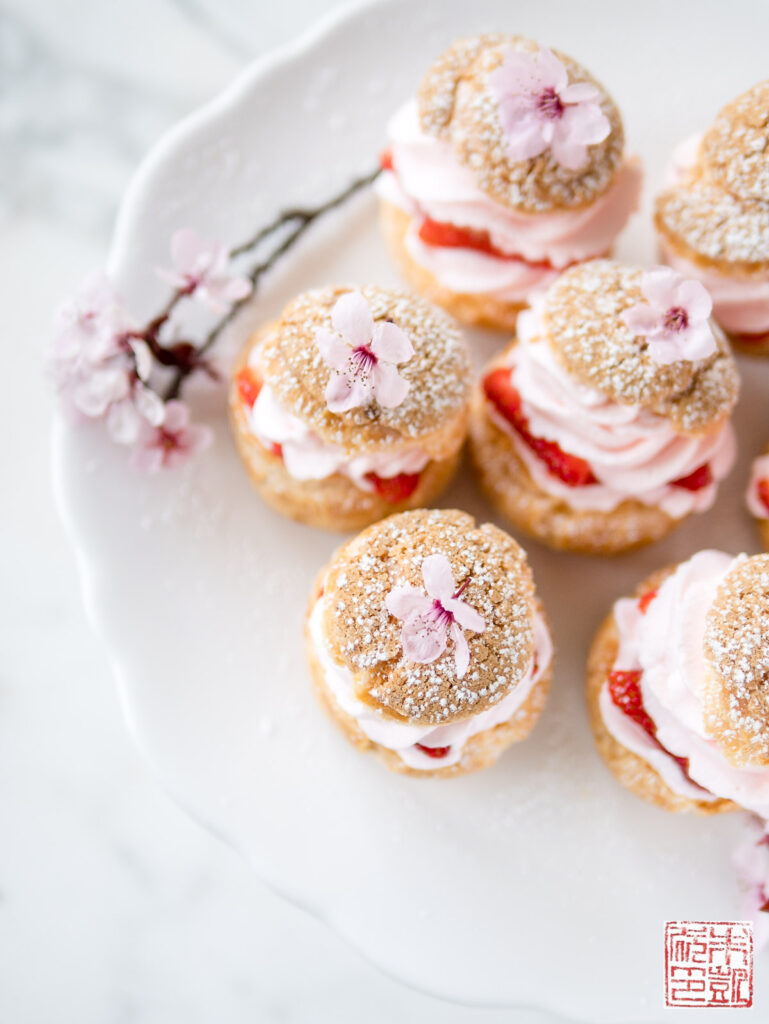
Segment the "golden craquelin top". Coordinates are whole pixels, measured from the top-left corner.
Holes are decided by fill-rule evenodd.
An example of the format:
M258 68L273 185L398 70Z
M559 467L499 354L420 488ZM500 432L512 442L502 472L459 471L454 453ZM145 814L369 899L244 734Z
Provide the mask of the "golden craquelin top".
M609 93L577 62L558 51L552 51L568 72L569 84L588 83L599 90L601 111L609 119L610 131L604 140L588 147L586 163L576 170L568 169L554 160L549 150L533 158L513 162L508 155L497 102L488 78L501 65L509 48L535 53L540 49L536 42L516 35L488 34L462 39L456 42L433 64L421 82L417 95L418 109L422 131L449 142L456 159L474 173L479 188L498 202L520 212L533 213L577 208L591 204L611 186L623 155L624 133L620 114Z
M511 537L489 523L477 527L472 516L460 511L418 510L394 515L366 529L338 552L325 578L323 630L332 658L352 673L357 697L393 720L433 726L465 718L489 708L511 692L529 670L534 650L533 617L536 605L533 581L523 550ZM466 632L470 661L464 676L458 678L452 641L435 661L415 664L403 655L400 621L388 612L386 597L395 588L409 585L423 588L422 565L426 557L437 554L447 557L457 583L467 583L461 597L485 619L484 632Z
M643 300L641 289L643 269L625 266L611 260L595 260L570 268L551 285L544 297L542 316L547 338L562 364L577 380L619 403L641 407L669 419L679 433L695 435L710 430L728 415L736 402L739 384L735 361L720 328L712 324L718 349L713 355L696 361L682 360L662 366L648 355L646 339L634 335L622 318L623 312Z
M682 174L681 180L661 193L656 202L655 218L658 228L664 235L671 236L689 258L729 267L745 272L765 272L769 265L769 79L756 85L724 108L701 139L696 162Z
M398 442L417 440L429 454L439 453L464 430L463 412L467 405L471 388L471 360L463 337L452 319L425 301L404 290L371 286L357 288L329 287L305 292L287 305L279 319L262 333L254 352L265 381L269 384L281 406L318 434L326 442L336 444L351 454L389 447ZM340 295L359 290L370 306L375 323L390 320L407 334L415 353L398 371L410 383L405 399L392 409L374 403L339 413L330 412L324 394L331 371L322 358L314 337L319 329L332 330L331 312Z
M769 553L739 560L722 581L707 615L704 646L707 668L704 694L705 724L730 762L738 766L769 766Z

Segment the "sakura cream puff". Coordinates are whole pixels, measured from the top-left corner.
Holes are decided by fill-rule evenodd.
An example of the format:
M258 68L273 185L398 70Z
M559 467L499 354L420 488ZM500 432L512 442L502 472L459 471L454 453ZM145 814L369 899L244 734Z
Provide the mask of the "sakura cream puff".
M545 704L551 674L552 642L524 552L512 538L491 524L477 526L471 516L460 511L418 510L389 516L345 544L318 577L310 599L306 629L307 651L312 679L322 705L355 748L375 754L390 770L414 776L454 776L486 767L507 747L529 735Z
M467 347L456 325L440 311L404 291L367 286L360 289L328 288L307 292L289 303L278 320L267 325L248 341L235 368L230 393L230 413L238 451L256 487L266 501L283 514L304 523L335 530L354 530L398 510L429 504L454 476L467 428L471 366Z
M383 170L376 183L385 238L410 285L466 323L510 330L531 295L549 284L565 266L609 253L614 241L638 203L641 181L640 162L625 155L623 126L619 112L608 92L577 61L520 36L496 34L462 39L449 48L428 71L414 97L395 113L388 127L389 142L382 159Z
M723 334L709 318L710 301L702 284L683 280L667 267L644 270L601 259L570 268L519 317L516 340L484 370L474 398L470 426L472 458L482 487L499 510L520 527L552 547L606 555L657 541L690 513L708 510L715 500L718 482L730 471L735 455L735 438L729 418L739 390L735 363Z
M618 780L637 795L665 809L710 814L741 808L769 818L769 555L736 556L708 549L675 566L658 572L641 584L633 597L618 600L593 641L587 668L587 697L591 722L599 753Z
M753 460L750 479L746 494L746 502L748 510L755 519L765 548L769 550L769 448L765 453Z
M742 350L756 354L769 354L769 79L756 85L727 106L717 116L710 128L701 136L686 140L674 153L670 174L671 184L656 199L655 218L663 260L685 276L702 281L713 298L715 317Z

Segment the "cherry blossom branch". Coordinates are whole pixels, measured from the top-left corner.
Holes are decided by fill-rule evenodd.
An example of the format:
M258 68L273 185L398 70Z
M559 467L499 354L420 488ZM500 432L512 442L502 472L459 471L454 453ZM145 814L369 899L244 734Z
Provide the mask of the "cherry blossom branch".
M54 316L54 332L49 355L50 368L63 402L79 418L102 420L114 442L134 446L134 462L149 471L173 465L211 441L210 428L189 423L189 410L178 398L187 379L199 370L215 380L220 376L206 356L227 326L257 288L262 278L320 217L338 207L375 180L378 169L351 182L344 190L315 208L292 208L284 211L245 242L229 250L219 243L206 242L190 228L179 229L171 240L172 270L159 268L156 273L174 289L163 308L143 326L136 326L104 273L89 274L75 297L61 304ZM200 302L220 316L201 343L167 336L177 305L186 298ZM254 252L286 228L290 228L269 254L240 277L230 269L232 260ZM156 366L173 372L159 381Z
M313 223L325 214L342 205L360 190L373 183L379 173L378 169L355 180L343 191L317 207L309 209L288 209L279 214L272 223L263 228L248 241L230 250L229 257L234 258L254 250L281 228L293 222L297 224L269 257L255 266L246 277L252 285L252 292L256 291L260 280L278 261L306 232ZM234 303L226 315L214 326L196 351L198 358L206 353L214 344L226 326L231 322L250 295ZM177 398L186 379L198 366L179 366L174 377L165 390L164 397L166 401ZM171 309L182 295L178 294L168 303Z

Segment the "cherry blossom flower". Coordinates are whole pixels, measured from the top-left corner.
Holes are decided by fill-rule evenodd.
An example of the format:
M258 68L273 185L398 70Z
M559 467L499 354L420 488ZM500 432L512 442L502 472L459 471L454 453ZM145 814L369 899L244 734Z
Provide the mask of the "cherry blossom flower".
M464 632L465 628L480 634L487 626L480 614L461 598L469 579L457 587L448 559L443 554L434 554L425 558L422 564L422 574L426 592L414 586L394 587L384 601L390 614L403 621L401 640L405 657L417 663L428 663L436 660L447 647L449 633L454 640L456 672L459 678L463 677L469 665L469 651Z
M171 240L171 253L174 270L157 269L157 276L185 294L193 296L214 312L225 314L233 303L246 297L252 290L252 283L245 277L231 275L228 270L229 254L226 246L217 242L205 242L197 232L190 228L182 228L174 233Z
M585 163L588 146L601 142L609 135L611 124L600 108L600 91L587 82L569 84L567 69L549 49L542 48L535 54L511 48L507 51L503 64L489 76L489 83L498 104L500 121L506 138L508 153L513 161L532 159L549 149L554 161L568 169L576 170Z
M333 371L325 391L326 402L330 411L340 413L377 401L384 408L395 408L402 403L409 389L409 383L398 373L397 366L410 360L415 352L406 333L389 320L375 324L370 306L360 292L352 291L341 296L334 305L331 316L334 331L322 328L316 332L315 340L324 361Z
M768 832L769 824L753 814L750 819L750 831L745 841L736 850L733 859L743 897L741 913L745 918L754 921L754 939L757 950L765 947L769 942L769 836Z
M706 358L717 351L717 344L709 320L712 309L712 301L705 287L698 281L685 279L668 267L655 267L645 272L642 277L641 290L646 302L637 303L622 313L623 322L633 333L647 338L647 350L651 358L658 363L664 365L681 360L697 360Z
M189 410L186 404L177 400L166 402L164 419L160 425L153 428L145 426L140 442L133 455L132 462L136 468L150 473L154 473L165 467L174 468L184 463L192 455L207 448L212 440L212 431L205 425L191 424Z

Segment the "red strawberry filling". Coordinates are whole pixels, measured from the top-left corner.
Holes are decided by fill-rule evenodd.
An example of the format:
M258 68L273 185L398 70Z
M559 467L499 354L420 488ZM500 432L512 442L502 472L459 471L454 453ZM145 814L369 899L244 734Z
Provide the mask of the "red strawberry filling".
M765 478L759 480L757 486L757 494L759 499L769 513L769 479Z
M519 434L524 441L546 465L549 471L569 486L582 486L598 482L588 462L580 457L564 452L557 443L532 435L528 428L528 421L522 410L520 394L512 383L511 369L497 368L484 377L483 386L486 397ZM714 482L709 464L704 464L688 475L671 482L671 486L677 486L692 491L699 490Z
M236 383L241 401L249 408L253 408L262 387L262 383L251 366L244 366L236 376ZM270 453L282 459L282 446L278 443L272 442L264 446Z
M608 680L609 693L613 703L647 733L657 746L676 762L684 775L694 785L698 785L689 775L689 762L687 758L674 755L661 744L656 735L656 725L644 708L640 684L642 674L640 670L621 671L615 670L609 673Z
M388 147L380 153L380 166L383 171L392 171L394 170L392 154L392 150Z
M522 410L520 394L512 384L511 371L506 368L499 368L492 371L484 378L483 385L486 397L496 409L511 425L530 449L541 459L551 473L570 487L582 486L598 482L588 462L580 457L564 452L556 442L536 437L528 431L528 421Z
M713 477L709 464L705 464L695 469L691 474L673 481L672 486L680 487L695 492L707 486L713 482Z
M450 746L434 747L429 747L416 742L415 747L423 752L429 757L437 759L443 758L448 755L451 748Z
M365 475L366 479L372 484L377 495L389 502L395 504L406 500L413 495L419 483L420 473L413 474L401 473L391 477L381 477L372 472Z
M551 269L551 265L545 261L533 264L519 255L507 253L494 246L488 231L457 226L450 223L437 221L425 216L418 229L418 236L425 244L438 247L471 249L501 259L526 263L530 266L545 269Z
M658 593L657 589L653 589L642 594L638 602L639 609L642 614L645 614L650 604L656 597Z

